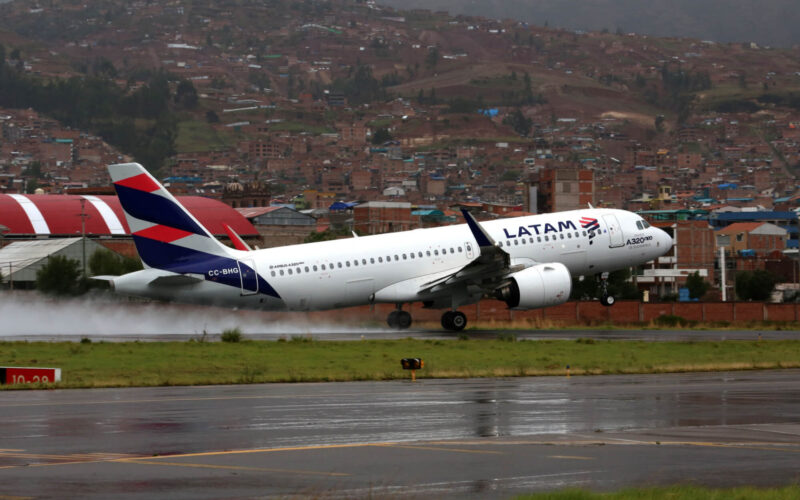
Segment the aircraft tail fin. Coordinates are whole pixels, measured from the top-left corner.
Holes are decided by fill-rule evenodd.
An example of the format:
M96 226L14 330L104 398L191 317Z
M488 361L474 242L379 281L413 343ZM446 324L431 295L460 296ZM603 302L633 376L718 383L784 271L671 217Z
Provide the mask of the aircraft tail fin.
M109 165L108 169L124 212L139 255L144 264L148 267L180 273L201 273L219 258L230 258L233 251L215 239L205 227L190 213L141 165L137 163Z

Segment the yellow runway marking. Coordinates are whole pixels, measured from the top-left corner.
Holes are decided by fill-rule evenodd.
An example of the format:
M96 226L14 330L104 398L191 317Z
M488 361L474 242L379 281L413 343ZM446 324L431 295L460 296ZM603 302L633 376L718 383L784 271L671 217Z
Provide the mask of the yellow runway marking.
M478 450L454 448L449 448L434 446L405 445L389 443L377 444L371 446L380 447L410 449L435 451L452 452L463 453L486 454L503 454L502 452L490 450Z
M162 457L146 457L146 458L155 460L163 458L165 459L176 458L214 456L259 453L270 453L292 451L323 450L327 449L350 448L374 446L376 444L366 443L361 444L346 444L326 445L304 446L276 448L250 449L204 452L166 455Z
M554 456L549 456L548 458L560 459L579 460L595 460L595 458L593 457L578 456L556 455L552 455Z
M304 475L312 475L336 477L350 476L346 473L328 472L287 469L281 469L241 466L221 465L177 462L156 461L147 459L122 459L114 461L118 463L127 463L149 465L185 467L224 470L253 471L262 472L285 473Z

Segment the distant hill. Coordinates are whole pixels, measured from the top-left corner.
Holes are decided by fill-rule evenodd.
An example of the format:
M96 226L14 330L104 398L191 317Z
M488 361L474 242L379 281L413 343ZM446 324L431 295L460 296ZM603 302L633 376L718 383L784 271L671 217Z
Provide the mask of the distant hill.
M546 23L550 26L584 31L619 30L664 37L685 37L722 42L750 42L778 47L790 47L800 43L800 5L797 0L376 0L380 4L388 5L398 9L416 9L445 10L454 15L465 14L499 19L510 18L542 26Z

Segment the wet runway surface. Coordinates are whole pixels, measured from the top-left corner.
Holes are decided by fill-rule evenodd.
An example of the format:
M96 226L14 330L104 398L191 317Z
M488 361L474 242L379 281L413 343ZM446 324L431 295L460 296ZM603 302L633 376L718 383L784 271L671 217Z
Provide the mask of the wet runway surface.
M277 497L314 495L326 498L417 498L442 497L507 498L519 493L577 487L607 490L628 486L692 482L714 486L795 484L800 478L800 370L735 373L503 379L438 380L411 382L348 383L3 392L0 398L0 496L55 498L68 497L97 498L204 498Z
M685 341L759 340L800 340L800 330L693 330L607 329L586 329L540 330L467 330L462 333L474 339L495 339L502 335L514 335L517 339L532 340L574 340L580 338L592 338L598 340ZM306 332L299 330L291 332L277 331L265 333L252 332L244 334L245 338L253 340L267 340L290 339L295 336L308 337L318 340L340 341L353 340L387 340L409 338L445 340L458 338L459 334L437 329L430 330L412 329L399 331L386 328L365 328L357 329L345 327L338 329L331 327L326 331L310 330ZM78 342L85 337L98 341L114 342L137 341L185 341L193 338L198 339L202 336L195 333L159 333L137 334L114 333L110 334L57 335L37 334L18 335L10 334L0 335L0 340L9 341L65 341ZM220 334L208 334L207 340L219 340Z

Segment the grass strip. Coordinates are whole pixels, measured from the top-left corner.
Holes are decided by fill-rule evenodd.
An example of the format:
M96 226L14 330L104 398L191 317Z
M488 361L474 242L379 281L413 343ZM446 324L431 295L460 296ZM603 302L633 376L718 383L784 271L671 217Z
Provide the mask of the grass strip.
M568 490L557 492L534 494L515 497L515 500L792 500L800 498L800 487L792 486L777 488L740 487L727 489L712 489L696 486L681 485L677 486L652 488L634 488L608 493L595 493L582 490Z
M493 340L417 340L314 341L307 337L296 337L288 341L182 342L73 343L67 342L0 342L0 366L27 366L58 367L62 369L62 381L56 387L98 387L233 384L245 383L386 380L409 378L410 374L401 370L400 359L406 357L422 357L426 363L424 369L417 372L419 378L450 378L564 375L569 364L571 375L654 373L789 368L800 368L800 340L684 342L601 341L591 339L565 340L517 341L512 334Z

